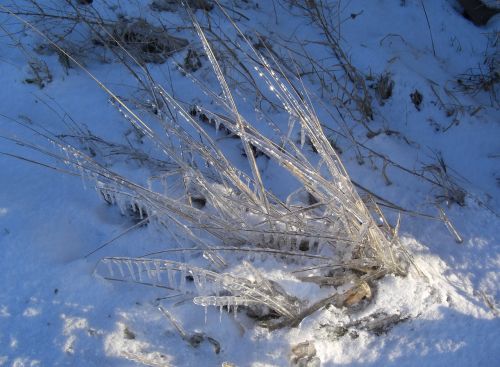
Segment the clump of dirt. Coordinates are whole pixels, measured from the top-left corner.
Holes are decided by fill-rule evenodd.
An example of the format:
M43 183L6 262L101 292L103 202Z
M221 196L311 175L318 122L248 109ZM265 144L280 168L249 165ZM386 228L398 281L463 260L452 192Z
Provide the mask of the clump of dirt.
M421 104L423 100L423 96L416 88L415 91L412 93L410 95L411 100L417 110L420 111L421 109Z
M296 367L320 367L321 363L320 359L316 356L317 352L314 343L311 341L306 341L293 346L292 346L291 350L291 354L290 365Z

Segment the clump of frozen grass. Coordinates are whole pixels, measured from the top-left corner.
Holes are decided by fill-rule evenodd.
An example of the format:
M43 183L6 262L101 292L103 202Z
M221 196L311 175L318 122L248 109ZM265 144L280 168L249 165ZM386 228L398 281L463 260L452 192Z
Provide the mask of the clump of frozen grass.
M468 70L458 76L456 81L458 89L465 93L475 96L476 95L482 93L489 95L491 106L496 107L500 106L500 101L498 96L500 88L500 71L498 51L500 40L498 32L488 35L488 41L487 46L484 52L483 62L476 67Z
M247 173L226 156L218 143L182 103L152 79L149 73L137 62L146 77L157 112L145 119L62 49L70 59L85 70L109 96L111 101L136 130L153 142L156 147L175 168L149 179L147 186L110 170L82 151L53 136L38 132L61 149L63 154L55 154L34 145L24 144L63 162L81 176L94 182L98 192L124 212L133 207L140 218L156 224L182 238L182 248L190 245L203 254L206 264L199 266L200 259L176 262L159 258L132 258L112 257L101 259L95 273L109 280L131 281L192 295L196 304L236 310L238 306L255 309L264 306L269 311L281 319L270 328L294 325L325 305L353 306L371 297L370 283L387 274L406 275L410 258L398 241L397 230L390 227L379 209L373 205L371 212L356 191L340 159L323 131L318 118L300 80L287 77L275 59L263 57L221 7L222 11L246 45L248 69L261 79L280 102L288 115L289 122L285 132L273 125L277 134L275 138L264 133L241 113L236 100L203 29L188 7L188 13L222 91L206 90L220 110L202 110L214 123L217 129L221 125L241 140L249 168ZM346 279L336 283L342 290L324 299L305 301L268 278L266 274L249 265L242 276L233 273L240 260L232 255L240 252L276 256L276 264L287 265L278 269L294 280L296 272L310 274L319 278ZM282 199L265 185L254 151L259 150L278 164L287 180L294 180L299 188ZM310 159L301 148L307 140L320 158ZM297 144L292 137L298 131L301 141ZM195 288L186 286L187 278L193 281ZM122 47L130 58L137 61L132 54Z
M186 47L189 44L187 40L169 35L164 28L153 26L143 19L131 20L121 19L107 27L107 29L96 37L95 42L107 44L111 47L125 48L136 59L143 63L163 63L174 53Z

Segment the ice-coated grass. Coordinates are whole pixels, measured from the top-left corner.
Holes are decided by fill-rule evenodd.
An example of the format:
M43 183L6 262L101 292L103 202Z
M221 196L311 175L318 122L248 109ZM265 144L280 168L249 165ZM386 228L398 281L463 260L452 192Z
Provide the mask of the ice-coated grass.
M127 123L152 142L157 151L173 168L147 180L147 185L108 169L88 154L58 137L25 125L60 149L58 153L21 141L15 142L45 154L65 164L74 173L90 181L109 204L116 204L124 214L131 210L138 213L139 223L155 224L164 230L182 233L181 247L195 246L203 255L205 268L190 263L190 254L183 264L162 259L109 257L100 260L95 273L107 279L129 281L185 292L184 284L188 276L194 279L194 302L202 306L235 307L255 304L267 306L283 319L278 325L285 326L327 304L324 299L299 300L297 295L287 293L253 268L251 280L231 274L239 260L227 255L227 245L237 254L239 248L275 257L292 280L297 269L326 277L339 270L353 275L344 286L351 289L350 302L370 297L370 292L362 294L356 291L368 287L367 280L373 281L387 274L406 275L411 258L398 241L398 227L391 228L376 205L372 204L370 211L355 189L338 155L326 135L301 80L285 73L277 59L259 52L221 6L220 10L244 43L238 51L255 78L262 81L288 114L289 122L285 130L275 129L276 136L270 136L259 129L257 124L242 112L209 40L193 12L186 6L186 11L201 43L220 87L220 92L201 85L212 98L217 109L202 109L218 129L221 125L240 140L248 162L249 174L223 152L218 142L183 103L155 81L141 63L115 38L116 43L135 65L137 79L147 86L157 112L145 116L111 90L64 49L53 42L35 26L17 16L12 15L37 32L70 60L81 67L108 95ZM262 152L285 172L284 178L296 180L298 188L285 197L273 193L264 183L256 156L257 151ZM314 161L302 150L306 139L318 154ZM295 142L293 137L299 131L301 142ZM194 205L201 197L203 204ZM218 250L226 245L226 251Z

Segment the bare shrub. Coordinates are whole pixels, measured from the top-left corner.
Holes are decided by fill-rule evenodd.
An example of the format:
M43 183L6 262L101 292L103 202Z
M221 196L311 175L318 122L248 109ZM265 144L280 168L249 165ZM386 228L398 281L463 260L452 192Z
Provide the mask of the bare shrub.
M415 89L415 91L410 94L410 98L416 109L419 111L421 110L421 105L423 101L423 96L420 92L419 90Z

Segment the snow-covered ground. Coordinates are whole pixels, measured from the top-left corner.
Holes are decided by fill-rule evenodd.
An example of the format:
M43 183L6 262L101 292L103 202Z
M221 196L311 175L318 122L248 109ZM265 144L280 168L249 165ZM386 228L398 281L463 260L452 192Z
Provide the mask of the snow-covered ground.
M500 360L500 121L498 96L484 91L467 95L457 88L457 77L483 64L485 52L498 59L499 16L484 27L478 27L464 18L454 0L370 0L339 2L341 45L355 67L367 77L367 85L375 84L378 75L387 73L395 83L390 98L379 102L373 93L373 121L366 123L373 134L346 118L358 144L330 130L345 131L318 108L325 129L342 151L341 158L353 180L376 195L403 208L399 237L415 258L408 277L387 276L377 283L373 301L361 311L327 307L307 318L297 327L268 332L241 313L235 316L174 299L168 310L188 333L201 332L206 336L197 348L184 339L158 307L157 298L166 294L157 288L109 282L93 275L97 261L104 256L139 256L173 246L174 236L151 225L135 228L87 258L84 256L135 224L115 207L106 204L90 183L83 183L81 179L5 155L0 155L0 366L223 366L289 366L293 346L310 340L314 347L321 366L497 366ZM80 68L65 69L56 54L40 55L32 50L44 40L29 30L22 30L18 18L0 13L0 152L50 164L52 160L3 138L44 141L24 127L38 126L57 134L67 134L73 121L105 140L126 145L137 138L97 84ZM317 39L320 32L298 11L290 13L283 1L235 1L233 15L244 28L283 42ZM180 51L164 64L150 66L155 79L174 91L175 96L188 103L208 103L207 97L172 62L182 63L186 51ZM86 68L125 98L141 98L129 73L117 62L102 63L90 54L83 56ZM182 25L186 18L175 13L151 11L147 1L116 1L117 7L111 9L94 1L101 10L163 22L170 27ZM139 180L155 170L124 154L102 158L109 166ZM46 63L53 79L42 88L24 81L31 75L27 64L35 55ZM263 157L258 159L265 183L278 194L291 186L274 169L274 164ZM322 92L317 81L304 78L315 103L332 103L331 95ZM220 138L222 148L239 164L245 165L237 141ZM202 58L203 67L193 74L207 83L216 83L206 58ZM464 241L459 244L440 218L437 202ZM272 270L273 279L281 279L281 269L271 258L255 262ZM373 326L378 316L397 320L383 329ZM423 98L418 110L410 97L417 89ZM196 36L181 28L178 34L196 44ZM320 47L308 49L320 60L326 51ZM258 119L250 102L242 110ZM398 212L387 210L388 219L395 224ZM223 17L216 8L209 14L223 23ZM283 117L270 109L266 110L278 123ZM38 1L53 8L58 1ZM430 181L450 186L450 193ZM251 99L242 88L239 98ZM496 50L491 48L491 38L496 37ZM357 149L363 157L363 164L359 164ZM219 26L230 33L230 24ZM407 212L425 213L434 219ZM301 290L305 296L315 288Z

